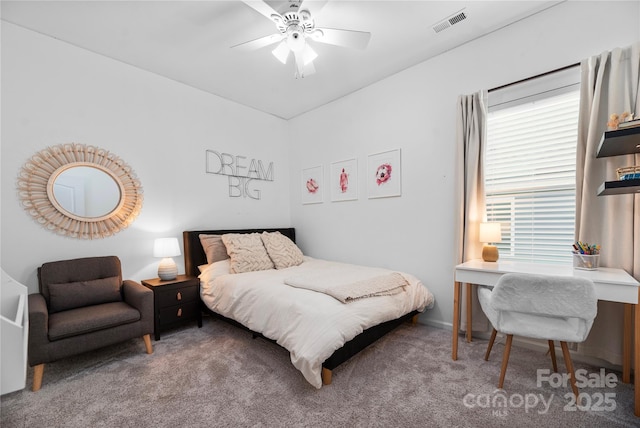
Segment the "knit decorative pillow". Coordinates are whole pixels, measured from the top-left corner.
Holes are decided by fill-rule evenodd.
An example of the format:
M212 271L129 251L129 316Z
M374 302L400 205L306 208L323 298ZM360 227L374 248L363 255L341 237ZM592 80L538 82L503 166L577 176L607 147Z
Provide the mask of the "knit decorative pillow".
M302 252L292 240L278 232L263 232L261 237L268 254L277 269L282 269L299 265L304 261Z
M226 234L222 235L222 240L227 250L230 260L230 273L240 273L264 270L273 269L274 265L267 252L264 246L259 233L252 233L250 234Z

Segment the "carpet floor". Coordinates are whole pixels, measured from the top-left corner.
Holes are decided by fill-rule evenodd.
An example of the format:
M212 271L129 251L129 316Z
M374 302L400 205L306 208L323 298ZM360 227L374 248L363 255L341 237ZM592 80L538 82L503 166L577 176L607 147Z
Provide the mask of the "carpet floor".
M249 333L221 321L205 317L202 328L187 326L163 333L161 340L153 342L154 354L146 355L142 338L46 365L42 389L37 394L30 391L32 369L28 371L27 389L1 396L0 423L1 427L254 427L389 427L412 426L439 427L597 427L640 426L640 420L633 417L633 386L620 382L621 374L578 363L575 368L584 370L581 406L571 399L569 386L563 386L559 376L538 375L537 369L551 369L550 358L543 353L516 347L512 350L503 391L497 389L503 345L496 344L489 362L482 360L488 342L479 339L469 344L461 340L458 361L451 361L451 332L423 325L404 324L333 371L333 383L318 390L309 385L291 363L287 351L263 339L253 339ZM564 372L564 362L557 351L560 372Z

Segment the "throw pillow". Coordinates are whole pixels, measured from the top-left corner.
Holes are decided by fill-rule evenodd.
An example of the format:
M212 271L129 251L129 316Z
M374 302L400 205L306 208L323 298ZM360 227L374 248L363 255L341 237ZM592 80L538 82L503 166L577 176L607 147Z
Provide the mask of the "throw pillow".
M226 234L222 235L222 240L227 250L230 260L230 265L229 267L230 273L240 273L263 270L273 269L274 266L266 251L259 233L251 233L249 234Z
M121 288L122 284L118 276L106 278L68 283L52 284L48 284L49 296L49 312L53 313L81 307L106 303L122 301Z
M263 232L261 237L268 254L277 269L283 269L288 267L300 265L304 261L302 252L292 240L278 232Z
M200 234L199 237L202 246L205 252L207 259L207 263L210 264L222 260L229 258L226 247L222 241L221 235L212 235Z

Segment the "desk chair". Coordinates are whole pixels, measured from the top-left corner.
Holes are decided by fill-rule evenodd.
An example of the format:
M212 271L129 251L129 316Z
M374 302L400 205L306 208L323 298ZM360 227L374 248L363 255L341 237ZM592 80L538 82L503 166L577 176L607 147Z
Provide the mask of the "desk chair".
M493 327L493 329L484 360L488 360L497 332L507 335L498 387L503 387L512 341L513 335L547 340L552 361L553 369L557 372L554 341L560 341L573 393L578 397L578 391L575 381L575 376L567 342L583 342L588 335L597 312L597 301L593 281L584 278L510 273L502 276L493 289L482 286L478 286L478 297L482 308Z

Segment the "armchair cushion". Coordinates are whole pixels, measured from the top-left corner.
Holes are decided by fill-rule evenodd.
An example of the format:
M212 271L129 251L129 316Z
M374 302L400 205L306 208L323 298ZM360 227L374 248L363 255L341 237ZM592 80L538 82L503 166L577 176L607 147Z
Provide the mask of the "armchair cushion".
M141 317L138 310L123 302L112 302L103 304L84 307L73 309L52 314L49 317L49 340L53 341L65 338L79 335L138 321Z
M66 283L48 284L50 302L49 303L49 313L54 313L87 306L122 301L122 296L121 289L122 283L120 277L114 276L112 277Z

